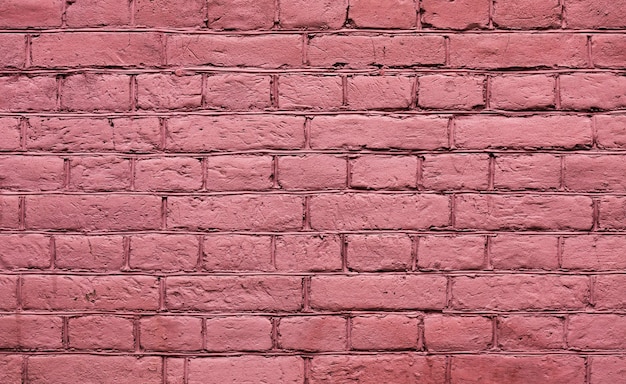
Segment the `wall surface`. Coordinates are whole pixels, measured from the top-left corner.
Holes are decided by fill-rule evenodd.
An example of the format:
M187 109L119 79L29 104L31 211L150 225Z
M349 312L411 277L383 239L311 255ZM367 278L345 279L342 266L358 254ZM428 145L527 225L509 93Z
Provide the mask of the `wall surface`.
M295 383L508 383L614 384L626 382L626 116L626 0L40 0L0 0L0 383L159 383L164 384Z

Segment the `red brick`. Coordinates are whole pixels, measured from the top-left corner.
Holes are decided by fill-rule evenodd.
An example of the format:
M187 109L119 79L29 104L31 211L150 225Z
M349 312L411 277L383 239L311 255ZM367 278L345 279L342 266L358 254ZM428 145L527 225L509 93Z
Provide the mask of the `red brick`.
M435 384L445 382L445 356L425 356L408 354L353 355L322 355L314 356L311 363L310 383L315 384L335 382L340 383L357 382L361 384L393 383L414 384Z
M196 158L180 157L164 157L162 158L140 159L136 162L135 187L138 190L145 190L190 191L199 190L202 186L202 169L201 160Z
M588 279L583 276L534 275L494 275L490 276L461 276L453 278L451 308L467 310L494 310L505 311L528 310L580 310L586 307L589 297Z
M577 349L590 350L602 349L607 350L622 350L626 349L626 316L615 315L611 314L582 314L569 316L568 329L567 337L569 346Z
M408 275L376 275L372 276L313 276L311 282L311 306L316 309L338 311L344 310L399 309L442 309L445 305L445 290L446 282L444 276Z
M274 0L259 0L252 2L245 0L216 0L208 2L208 27L212 29L223 30L250 30L269 29L274 26L275 4Z
M63 187L64 181L64 163L63 158L47 156L0 156L0 190L20 190L24 191L53 190L57 190Z
M161 144L159 119L155 117L148 117L146 118L127 118L111 119L109 123L113 129L113 147L116 151L131 152L145 152L157 150Z
M133 229L138 230L159 228L161 219L161 199L157 196L121 196L102 195L96 196L74 195L49 195L47 196L29 196L26 200L26 226L30 229L105 230L126 230Z
M561 24L561 3L557 0L551 0L547 1L543 0L500 0L494 4L493 13L493 21L494 25L500 28L515 29L531 29L560 28Z
M360 272L387 271L405 271L411 269L412 263L412 244L410 236L397 234L389 235L374 234L370 235L348 235L346 238L346 259L348 269Z
M466 270L481 269L485 267L485 238L482 236L424 236L419 238L417 258L417 265L419 269L438 270Z
M565 109L580 110L606 110L617 109L626 107L626 95L624 95L624 89L626 89L626 77L620 75L605 73L593 73L591 74L584 74L564 75L560 76L561 107Z
M468 68L483 68L487 69L508 68L555 68L566 67L583 68L587 66L587 59L586 36L577 34L534 34L521 33L517 34L464 34L452 35L450 39L450 63L451 67Z
M201 27L205 25L206 9L206 4L204 0L136 0L135 9L136 7L135 20L136 25L154 27Z
M237 312L248 311L298 311L302 305L302 279L297 277L277 276L248 276L244 277L214 276L191 277L187 276L176 276L167 278L166 289L166 307L171 310L191 310Z
M597 0L590 1L586 0L569 0L566 5L565 10L565 17L567 28L584 29L595 29L622 28L626 27L626 10L623 1Z
M621 310L626 309L626 298L623 293L626 288L626 275L616 274L618 275L601 275L597 276L594 286L594 300L595 308L599 310L608 309L612 310L617 309Z
M450 1L422 0L421 5L423 14L422 19L423 23L427 27L450 29L474 29L487 27L489 20L489 10L490 6L488 0L468 0Z
M593 356L591 359L591 364L590 383L594 384L609 383L616 383L623 379L626 374L626 357L622 356Z
M418 93L418 105L423 108L430 109L449 109L472 110L482 108L485 104L484 96L485 90L485 78L481 76L445 75L428 75L419 77L418 82L419 86Z
M165 375L164 384L185 384L185 379L184 381L185 373L185 369L186 359L182 358L173 358L169 357L164 360L165 368L164 376Z
M427 189L436 190L447 190L464 189L485 190L488 186L489 164L489 159L488 155L476 154L444 154L440 155L425 155L422 166L422 186Z
M281 109L318 109L325 110L341 108L343 100L342 79L338 76L289 75L279 77L279 103Z
M5 151L3 150L11 151L20 149L21 143L20 124L20 120L16 118L6 117L0 117L0 137L2 137L2 141L0 141L0 151Z
M563 384L584 383L585 377L585 361L582 357L561 355L526 356L486 355L468 356L453 356L451 367L451 384L477 384L492 383L525 384L539 380L549 382L553 384Z
M40 67L67 67L90 66L150 66L161 65L164 61L160 34L156 33L97 32L83 33L69 33L42 34L32 38L32 65Z
M269 319L265 317L256 316L240 317L230 317L210 318L206 320L206 349L209 351L265 351L272 348L272 325Z
M300 317L286 317L281 319L278 330L279 344L281 348L289 350L297 350L313 352L324 351L341 351L346 349L347 345L347 332L346 319L338 316L304 316Z
M316 235L296 236L284 235L276 237L276 248L275 252L276 266L277 270L282 271L296 272L317 271L334 271L341 270L342 266L341 255L341 243L339 237L335 235Z
M30 77L14 75L10 76L0 77L0 92L3 96L0 100L0 110L13 111L23 111L42 110L47 111L56 109L57 86L55 78L42 76L36 77Z
M189 235L169 235L147 234L133 236L131 239L129 264L132 269L146 270L187 271L193 270L196 266L199 258L199 240L197 236Z
M445 53L443 37L439 36L409 35L388 36L384 35L366 36L318 35L309 41L308 59L311 66L322 67L345 66L351 68L369 67L381 65L391 67L424 66L443 65L445 61Z
M124 261L124 255L123 240L122 236L79 236L81 235L69 236L55 236L55 264L57 268L66 269L77 269L107 271L118 271L123 267Z
M7 349L37 349L50 350L62 348L62 321L61 317L45 316L19 315L9 315L5 316L0 316L0 348Z
M142 109L191 109L200 107L202 95L201 75L187 76L178 76L163 74L146 74L137 76L137 81L138 107Z
M455 142L458 147L468 149L504 148L511 149L556 148L572 149L577 148L589 148L592 143L592 134L591 119L584 116L541 116L519 117L489 116L470 116L457 118L455 122Z
M619 34L599 34L592 37L592 53L594 66L606 68L622 68L626 67L626 36Z
M0 196L0 228L14 229L18 229L19 225L19 198L16 196Z
M405 109L409 107L413 98L413 86L414 78L407 76L380 76L360 75L348 77L347 96L347 101L349 108L357 110L380 109Z
M167 211L168 227L173 228L206 229L241 230L264 230L273 231L298 230L302 227L303 207L303 200L301 196L285 195L265 195L261 196L241 195L226 195L224 196L211 196L203 197L175 196L169 198Z
M311 190L330 189L342 189L346 187L347 177L347 162L345 158L337 156L318 154L312 154L301 156L282 156L278 157L278 183L284 189L307 189Z
M270 236L239 235L213 235L204 237L203 254L203 268L210 271L262 271L266 272L274 270L271 258L271 240Z
M232 191L267 190L272 188L274 175L273 174L272 158L269 156L249 156L228 155L224 156L212 156L207 159L207 172L206 189L214 191Z
M66 19L67 26L72 28L79 27L116 26L125 26L130 24L131 15L130 14L130 3L126 0L77 0L67 4Z
M226 35L173 35L168 38L167 47L167 63L173 65L205 65L209 64L220 67L227 66L275 68L284 67L297 67L302 65L302 37L297 34L269 34L267 35L248 35L244 36Z
M6 270L9 269L34 268L46 268L50 267L51 260L50 249L50 237L36 234L5 234L0 237L0 269Z
M61 276L51 275L27 275L23 277L22 291L23 309L42 310L84 311L92 310L96 311L135 310L157 310L159 297L157 278L142 276L77 276L65 275Z
M450 316L432 315L424 317L424 342L428 351L477 351L489 349L493 342L493 328L491 319L486 317L472 316Z
M0 28L31 28L60 27L62 22L62 14L64 5L62 0L4 0L0 2Z
M12 355L2 355L0 358L0 382L7 384L22 384L22 364L23 360L22 356Z
M546 316L532 316L513 315L498 318L498 347L508 351L558 350L564 348L564 318L560 317Z
M361 189L412 189L416 187L418 161L416 156L380 156L365 155L352 160L351 172L351 187Z
M626 148L626 132L623 128L626 123L626 116L620 115L595 115L596 123L598 148L606 149L616 148L614 149Z
M599 199L599 216L598 220L600 229L617 230L626 228L626 198L619 196L604 196Z
M355 24L357 28L379 28L410 29L416 27L417 16L416 3L411 0L351 0L350 3L348 17Z
M220 74L207 77L206 84L205 99L207 107L228 110L252 110L268 108L271 106L270 93L270 76L263 76L243 74Z
M298 384L304 382L304 363L302 358L298 356L276 356L268 357L247 355L249 356L238 356L207 358L198 358L189 360L188 384L213 384L236 383L250 383L254 382L265 383Z
M68 323L69 341L70 348L88 350L98 349L130 351L134 349L134 344L133 323L132 319L123 317L102 315L93 315L89 316L85 316L70 318Z
M184 116L186 117L170 118L167 123L167 150L186 152L219 150L280 149L298 149L304 145L304 119L296 116Z
M556 155L536 153L535 154L525 155L498 156L495 158L494 179L494 187L498 189L519 190L525 190L529 189L540 190L555 190L559 188L561 183L561 158Z
M202 319L197 317L181 316L152 316L148 317L143 317L140 321L140 333L141 347L147 350L164 351L193 351L202 349Z
M15 68L24 68L26 61L25 49L26 39L25 35L19 34L3 34L2 40L0 42L0 55L2 55L3 59L2 63L0 63L0 67ZM0 24L2 21L2 16L0 16Z
M341 28L346 20L348 0L285 0L280 2L280 23L283 28L299 28L322 29L337 29ZM302 11L306 8L306 12Z
M118 191L129 190L131 183L131 167L129 159L121 158L116 156L84 157L76 157L71 159L69 188L84 191Z
M161 383L162 377L161 357L153 356L148 357L87 355L67 354L69 355L56 355L33 356L29 358L28 367L28 375L29 383L40 384L55 382L59 383L76 384L90 382L113 382L118 384L145 383Z
M69 76L62 81L61 100L61 108L73 111L98 111L102 110L111 111L126 111L130 109L130 80L129 76L123 75L109 75L89 74L82 74Z
M495 269L503 269L507 270L516 269L537 269L554 270L559 268L557 244L558 240L555 236L537 236L515 235L499 234L490 238L490 255L492 264Z
M505 75L491 77L490 92L490 108L509 110L538 110L555 108L555 78L547 75Z
M9 275L0 276L0 309L5 310L9 310L13 311L17 309L17 288L18 276L14 275L13 276Z
M565 157L565 173L564 177L566 189L574 191L608 191L621 192L626 191L626 181L623 180L623 176L626 171L626 164L624 164L626 157L622 156L612 156L608 155L600 156L594 156L574 155Z
M366 316L357 316L351 319L351 348L358 350L393 350L414 349L418 348L418 318L402 315L370 315Z

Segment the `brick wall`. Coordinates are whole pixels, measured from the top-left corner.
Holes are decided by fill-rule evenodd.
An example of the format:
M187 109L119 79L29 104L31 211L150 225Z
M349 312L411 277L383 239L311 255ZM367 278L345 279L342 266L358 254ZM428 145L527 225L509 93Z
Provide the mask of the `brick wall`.
M401 383L619 383L626 373L626 101L626 0L0 0L0 383Z

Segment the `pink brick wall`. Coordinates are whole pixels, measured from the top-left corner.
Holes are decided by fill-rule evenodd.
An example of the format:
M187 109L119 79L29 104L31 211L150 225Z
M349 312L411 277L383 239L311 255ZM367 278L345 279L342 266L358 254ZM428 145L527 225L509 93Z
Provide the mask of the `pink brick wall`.
M0 0L0 383L141 383L184 384L273 383L600 384L625 382L626 357L626 0Z

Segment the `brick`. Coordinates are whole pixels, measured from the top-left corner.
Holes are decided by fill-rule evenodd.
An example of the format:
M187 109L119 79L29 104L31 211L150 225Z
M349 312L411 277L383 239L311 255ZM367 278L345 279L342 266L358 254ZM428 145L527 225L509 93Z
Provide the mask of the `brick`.
M0 228L14 229L18 229L19 225L20 218L19 209L19 198L16 196L0 196Z
M453 356L451 366L451 384L458 384L498 383L505 382L509 384L523 384L538 380L545 380L555 384L585 383L585 361L582 357L561 355L527 356L479 355L477 356Z
M124 67L129 66L136 67L161 65L164 60L162 50L162 42L159 33L131 33L121 32L111 33L105 32L43 34L32 38L32 65L39 67L67 67L90 66L107 66Z
M588 278L581 276L535 275L493 275L491 276L461 276L453 278L452 287L452 308L462 310L494 310L505 311L528 310L544 310L585 309L589 298Z
M376 275L372 276L313 276L311 282L310 297L312 309L338 311L345 310L418 309L422 310L441 309L445 306L445 290L446 282L444 276L408 275Z
M619 196L602 196L599 201L599 215L598 220L600 229L611 230L617 230L626 228L626 198Z
M559 268L558 253L558 239L554 236L538 236L516 235L499 234L490 238L490 251L491 263L495 269L503 269L507 270L520 269L534 269L555 270Z
M367 315L365 316L356 316L351 319L351 348L358 350L395 350L414 349L418 348L418 319L414 317L402 315Z
M141 159L137 160L135 168L135 187L137 190L162 191L191 191L198 190L202 187L203 181L201 159L184 157L162 157L164 158Z
M244 0L216 0L208 2L208 27L212 29L223 30L251 30L268 29L272 28L274 24L275 4L274 0L262 0L251 2Z
M381 109L405 109L409 107L413 98L413 86L414 78L407 76L376 76L359 75L348 77L347 94L347 103L350 108L356 110Z
M501 156L495 157L494 180L494 187L498 189L519 190L557 190L561 184L561 158L556 155L535 153L530 155L521 155Z
M28 268L46 268L50 267L51 260L50 249L50 237L36 234L13 234L15 235L5 234L0 237L0 269L4 270Z
M225 35L173 35L168 38L167 47L167 63L173 65L205 65L209 64L220 67L232 67L230 66L273 68L298 67L302 65L302 37L297 34L269 34L267 35L249 35L245 36Z
M136 230L160 228L161 214L161 199L157 196L118 196L102 195L96 196L74 195L49 195L47 196L29 196L26 200L26 227L30 229L105 230Z
M561 24L561 5L558 0L551 0L547 1L541 0L501 0L495 3L493 10L493 21L494 25L500 28L515 29L533 29L560 28Z
M604 73L593 73L591 74L586 74L564 75L560 76L561 105L563 109L580 110L607 110L623 108L626 106L626 97L623 90L626 89L626 76Z
M311 364L310 383L314 384L334 382L356 382L364 384L389 383L394 382L408 384L433 384L445 382L445 358L441 356L423 356L408 353L403 354L353 355L318 355L313 357Z
M607 350L622 350L626 348L626 317L624 316L609 314L581 314L579 315L573 315L569 317L567 336L569 346L576 349L589 350L594 350L598 349Z
M490 6L488 0L465 0L445 2L434 0L423 0L421 4L422 12L422 20L425 27L449 29L475 29L486 28L489 22L489 10Z
M115 156L87 157L80 157L72 158L70 164L70 177L69 188L84 191L121 191L130 189L131 183L131 164L129 159L122 158Z
M5 316L0 316L0 348L7 349L33 349L52 350L62 348L62 318L53 316L25 315L9 315Z
M596 122L597 138L598 147L605 149L609 149L613 148L617 149L622 148L626 148L626 130L623 129L624 124L626 124L626 116L620 115L595 115Z
M347 17L348 0L289 0L280 2L280 25L284 28L330 29L338 29L342 27ZM301 11L306 8L306 12Z
M74 2L68 3L66 11L66 22L68 27L74 28L79 27L116 26L125 26L130 24L131 15L130 14L130 3L126 0L75 0Z
M421 181L423 187L430 190L450 190L461 189L484 190L488 188L489 164L489 156L481 154L443 154L441 155L427 155L423 157Z
M461 68L482 68L487 69L510 68L557 68L566 67L583 68L587 66L586 36L575 34L568 35L564 34L534 34L521 33L517 34L491 34L487 36L480 34L461 34L450 36L450 66Z
M116 151L131 152L147 152L154 151L160 148L161 142L160 124L158 118L154 117L148 117L146 118L129 118L111 119L109 124L113 130L113 147Z
M303 207L303 200L300 196L286 195L265 195L261 196L239 195L226 195L222 196L193 197L183 196L169 197L167 211L168 227L173 228L206 229L241 230L262 230L275 231L298 230L302 227Z
M625 156L612 156L608 155L600 156L593 156L575 155L565 157L565 172L564 177L566 189L574 191L608 191L621 192L626 190L626 183L623 179L623 175L626 170L624 163Z
M268 318L257 316L239 316L237 317L230 317L210 318L206 320L206 349L210 351L265 351L272 348L272 323Z
M12 311L17 309L17 287L18 277L15 275L0 275L0 309L5 310L10 310Z
M626 276L622 275L600 275L596 277L593 295L595 308L599 310L606 309L626 309L626 299L623 294L623 293L626 288Z
M321 154L313 154L301 156L282 156L278 157L278 184L284 189L290 190L295 189L299 190L306 189L310 190L333 189L341 189L346 188L347 178L347 162L345 158L337 156Z
M4 95L0 101L0 110L11 111L26 111L39 110L50 111L56 108L57 87L56 80L52 77L46 77L42 76L34 77L30 77L16 75L0 77L0 94Z
M218 75L208 76L206 80L205 102L207 107L225 110L252 110L263 109L271 107L270 91L270 76L264 76L241 74L220 74Z
M567 3L565 11L565 18L567 27L577 29L603 29L622 28L626 27L626 12L623 1L596 0L592 1L578 0L572 0Z
M626 56L624 53L626 50L626 37L620 34L603 34L601 35L597 35L592 38L592 58L594 66L606 68L622 68L626 67Z
M298 149L304 145L304 119L296 116L185 116L187 117L169 118L167 124L167 149L172 151L193 152L217 150L280 149Z
M551 316L534 316L513 315L498 318L497 326L498 338L498 347L508 351L558 350L564 348L564 318Z
M140 323L140 329L141 347L147 350L164 351L192 351L202 349L202 319L197 317L183 316L150 316L141 318Z
M622 356L595 356L591 358L591 364L590 383L595 384L618 382L623 378L626 373L626 358Z
M64 183L64 163L63 158L47 156L0 156L0 190L44 191L49 190L57 190L62 188Z
M162 376L161 357L152 357L85 355L53 355L33 356L29 358L28 373L29 382L35 384L41 384L53 382L63 382L69 384L76 384L88 382L112 382L122 384L128 384L140 382L149 383L161 382Z
M3 139L0 143L0 151L12 151L20 149L21 143L20 124L20 120L16 118L6 117L0 117L0 136Z
M485 79L483 76L443 75L426 75L418 78L418 104L421 108L430 109L445 109L475 110L484 107L485 103L484 97L485 91Z
M410 0L351 0L350 4L348 16L351 21L355 24L357 28L382 28L405 29L411 29L416 27L417 15L416 5L414 1Z
M258 382L265 383L298 384L304 382L304 363L302 358L298 356L276 356L268 357L247 355L249 356L237 356L210 358L201 358L191 359L189 363L188 384L212 384Z
M191 109L201 107L202 89L202 80L200 75L188 76L177 76L162 74L146 74L137 76L137 87L138 107L142 109Z
M492 320L486 317L474 316L450 316L433 315L424 317L424 342L428 351L477 351L489 349L493 343Z
M3 0L0 4L0 28L5 28L9 29L16 28L33 28L60 27L62 22L62 14L64 5L62 0Z
M99 236L64 235L55 237L55 267L63 269L77 269L107 271L120 271L124 264L124 249L122 236Z
M571 149L592 147L591 121L588 117L580 116L542 116L520 117L486 116L469 116L457 118L455 122L455 141L458 148L471 149L502 148L511 149L558 148Z
M164 376L165 374L164 383L167 384L184 384L185 368L185 358L173 358L169 357L164 360L165 368Z
M406 235L396 234L389 235L374 234L370 235L348 235L346 238L346 260L348 269L354 271L363 272L386 271L406 271L411 269L412 263L412 242L410 237Z
M2 55L3 59L2 63L0 63L0 67L11 68L23 68L26 63L25 47L26 39L25 35L19 34L3 34L3 38L0 42L0 55ZM2 23L2 16L0 16L0 23Z
M255 190L267 190L272 188L274 176L273 172L272 157L268 156L250 156L226 155L224 156L212 156L207 159L207 170L206 189L214 191L232 191Z
M279 104L281 109L317 109L322 110L337 109L341 107L343 102L342 78L338 76L289 75L279 77Z
M23 360L22 356L14 355L2 355L0 358L0 382L8 384L22 384L22 364Z
M197 236L189 235L169 235L148 234L132 236L130 244L130 249L129 264L131 269L147 270L182 271L189 271L194 270L198 262L199 254L199 240Z
M339 67L358 68L376 66L398 67L419 66L432 66L445 64L445 53L443 37L439 36L415 36L411 35L387 36L383 35L375 36L355 36L321 35L309 40L308 55L309 65L317 67Z
M175 276L167 278L166 287L166 307L171 310L191 310L232 312L253 311L298 311L302 305L302 279L297 277L275 276L253 276L239 277L221 276L191 277Z
M68 320L69 343L70 347L75 349L88 350L98 349L131 351L134 350L134 345L133 322L131 318L103 315L93 315L89 316L73 317Z
M23 277L22 296L24 309L41 310L84 311L92 310L96 311L135 310L157 310L159 297L157 278L142 276L77 276L65 275L61 276L49 275L28 275Z
M472 270L484 268L486 263L485 256L485 238L482 236L424 236L419 238L417 257L417 267L421 269L436 270Z
M80 74L66 77L62 82L61 97L61 108L72 111L129 111L131 103L130 82L130 77L125 75Z
M284 235L282 236L277 236L275 242L275 261L277 270L282 271L296 272L315 271L336 271L341 270L342 266L341 253L341 242L339 237L335 235L316 235L296 236Z
M351 187L361 189L416 189L418 160L415 156L381 156L363 155L351 161Z
M535 110L552 109L555 105L555 78L547 75L505 75L505 76L493 76L490 81L490 104L491 108L507 110Z
M271 257L271 240L270 236L239 235L214 235L204 237L203 254L203 269L211 271L261 271L266 272L274 270Z
M135 22L137 25L153 27L201 27L205 26L206 8L206 4L204 0L137 0L136 5Z
M279 344L281 348L289 350L296 350L313 352L326 351L341 351L346 349L347 343L347 332L346 319L338 316L303 316L299 317L287 317L281 318L278 331Z

